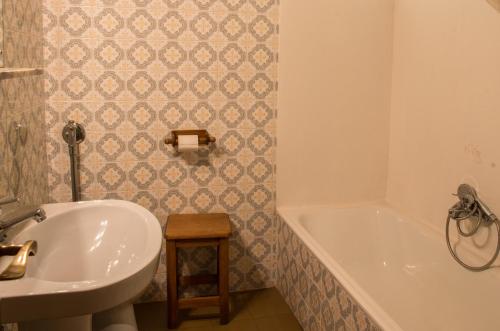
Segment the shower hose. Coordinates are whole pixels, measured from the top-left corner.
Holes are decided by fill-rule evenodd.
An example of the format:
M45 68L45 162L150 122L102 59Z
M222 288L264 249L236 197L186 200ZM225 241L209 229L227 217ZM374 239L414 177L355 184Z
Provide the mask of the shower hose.
M497 229L497 244L495 253L488 262L481 266L472 266L465 263L457 256L451 245L449 235L449 227L452 219L456 221L457 230L460 235L464 237L470 237L477 233L485 218L486 217L475 202L470 211L460 210L455 209L456 206L450 210L446 223L446 238L448 249L453 257L460 265L469 270L477 272L487 270L495 261L500 251L500 221L496 218L487 222L494 222ZM461 225L463 221L477 215L477 221L473 228L470 232L463 232Z

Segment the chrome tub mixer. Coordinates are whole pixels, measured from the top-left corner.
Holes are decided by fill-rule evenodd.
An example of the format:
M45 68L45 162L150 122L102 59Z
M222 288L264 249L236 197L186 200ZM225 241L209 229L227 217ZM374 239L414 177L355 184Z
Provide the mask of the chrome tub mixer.
M446 224L446 239L448 248L452 256L460 265L469 270L477 272L487 270L495 261L498 256L500 249L500 222L497 217L478 196L476 190L471 186L467 184L461 184L458 189L456 196L458 197L459 201L449 209ZM471 237L476 234L482 226L490 226L495 223L497 236L497 242L496 249L492 257L484 264L480 266L472 266L464 262L454 251L450 242L450 225L451 221L455 221L458 234L463 237ZM468 219L471 223L467 232L464 229L464 223Z

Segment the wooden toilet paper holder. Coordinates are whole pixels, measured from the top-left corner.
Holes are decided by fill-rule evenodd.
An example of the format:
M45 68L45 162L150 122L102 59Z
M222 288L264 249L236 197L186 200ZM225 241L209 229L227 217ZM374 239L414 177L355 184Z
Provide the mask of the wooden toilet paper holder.
M171 145L174 147L178 147L178 137L181 135L198 135L198 142L199 146L208 145L216 142L216 138L210 135L207 130L172 130L170 135L166 137L164 141L166 145Z

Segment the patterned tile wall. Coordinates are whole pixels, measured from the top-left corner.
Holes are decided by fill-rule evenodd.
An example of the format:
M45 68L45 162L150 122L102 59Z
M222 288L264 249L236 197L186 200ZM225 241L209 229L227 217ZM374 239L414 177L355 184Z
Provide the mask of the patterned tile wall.
M46 130L44 116L44 90L43 75L27 76L15 75L7 77L0 78L0 197L11 196L18 196L23 204L40 204L48 201L47 157L45 148ZM4 68L40 68L43 63L42 5L42 0L3 0L4 56ZM18 330L15 324L0 326L5 331ZM16 130L17 123L21 125L25 130Z
M45 135L43 77L39 75L31 76L24 76L14 75L8 77L3 75L0 79L0 198L7 196L18 196L23 204L40 204L48 201L47 170L47 160L45 148ZM3 0L4 40L4 68L41 67L43 60L42 17L41 13L42 9L41 1L29 0ZM17 129L17 125L22 125L22 130Z
M88 139L81 145L83 198L88 199L116 198L134 201L154 212L163 226L169 213L229 212L235 229L231 245L231 290L240 290L273 285L275 265L273 220L275 207L275 186L274 182L276 93L277 79L278 5L276 0L44 0L44 20L47 108L49 175L50 197L52 201L70 201L67 150L60 137L63 124L70 118L85 125ZM218 140L216 149L178 157L161 141L171 129L207 128ZM190 262L182 265L185 272L196 272L213 268L214 251L198 249L183 252L182 257ZM165 295L165 268L163 262L153 284L146 296L147 300L163 299Z
M289 305L305 331L317 331L321 330L328 331L337 330L376 331L381 330L377 325L331 273L306 246L280 216L277 216L277 287Z

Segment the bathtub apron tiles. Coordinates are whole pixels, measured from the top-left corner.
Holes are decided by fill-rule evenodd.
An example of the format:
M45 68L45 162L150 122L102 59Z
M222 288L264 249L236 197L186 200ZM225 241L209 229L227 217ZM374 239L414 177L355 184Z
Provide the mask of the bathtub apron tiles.
M339 330L380 331L381 329L377 325L331 273L307 247L278 214L277 219L277 287L299 321L305 331L315 331L322 330L326 331Z

